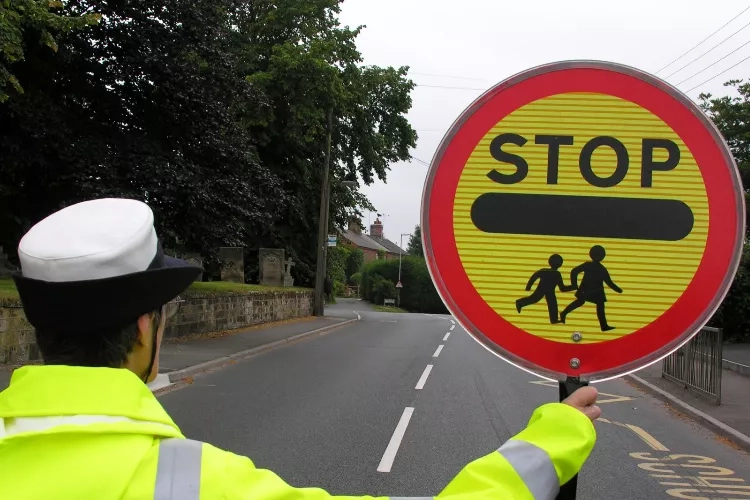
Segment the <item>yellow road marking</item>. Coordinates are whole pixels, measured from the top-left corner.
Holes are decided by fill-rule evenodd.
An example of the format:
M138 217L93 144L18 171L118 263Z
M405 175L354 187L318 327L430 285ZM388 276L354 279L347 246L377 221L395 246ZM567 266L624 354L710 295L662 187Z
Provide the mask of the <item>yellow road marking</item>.
M608 419L599 417L598 421L623 427L629 429L645 442L655 451L671 451L645 430L637 426L616 421L612 421ZM599 395L609 396L609 399L597 400L597 404L632 400L632 397L623 396L600 392ZM533 384L551 387L558 387L558 383L546 380L529 381Z
M716 459L697 455L679 454L670 454L665 456L655 457L650 453L644 452L634 452L629 454L632 458L643 462L637 464L638 468L649 472L649 476L659 481L670 497L689 500L742 500L750 497L750 486L741 478L736 477L733 470L710 464L716 464Z
M637 426L629 424L625 424L625 426L635 433L653 449L657 451L668 451L670 450L657 440L651 435L643 429Z
M604 399L598 399L597 404L620 402L632 400L635 398L630 397L601 392L599 392L599 396L608 396ZM558 383L550 381L544 380L538 380L534 381L530 381L530 383L549 387L558 387Z

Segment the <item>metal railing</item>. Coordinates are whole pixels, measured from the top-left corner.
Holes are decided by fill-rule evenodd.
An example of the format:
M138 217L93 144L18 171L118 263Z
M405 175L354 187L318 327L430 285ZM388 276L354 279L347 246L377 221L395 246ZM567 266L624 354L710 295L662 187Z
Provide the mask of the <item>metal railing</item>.
M678 350L663 359L662 376L712 400L717 405L721 405L722 357L723 336L721 328L704 327L696 336Z

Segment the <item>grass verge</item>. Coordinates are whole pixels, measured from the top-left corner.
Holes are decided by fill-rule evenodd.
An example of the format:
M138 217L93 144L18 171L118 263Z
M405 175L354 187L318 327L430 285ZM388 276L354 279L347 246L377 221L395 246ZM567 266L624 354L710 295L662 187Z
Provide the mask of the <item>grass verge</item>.
M375 310L380 312L399 313L407 313L409 312L405 310L397 307L391 306L373 305L375 306L373 306Z
M298 292L311 291L311 289L296 287L281 287L267 286L252 284L246 284L227 282L216 282L196 282L188 289L187 293L208 294L235 293L258 292L283 292L296 291ZM15 284L11 278L0 278L0 299L15 300L19 299Z
M281 287L252 284L247 284L228 282L214 281L212 282L195 282L188 290L188 292L199 293L229 293L258 292L268 292L311 291L312 289L297 287Z

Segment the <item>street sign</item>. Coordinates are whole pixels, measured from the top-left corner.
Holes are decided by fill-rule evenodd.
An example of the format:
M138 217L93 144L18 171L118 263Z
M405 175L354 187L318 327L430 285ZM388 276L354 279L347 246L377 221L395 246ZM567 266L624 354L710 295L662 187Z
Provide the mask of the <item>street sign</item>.
M403 288L403 286L400 280L399 280L395 286L395 287L401 289L399 288Z
M333 247L337 246L337 236L334 234L329 234L327 237L327 246L329 247Z
M693 101L668 84L636 69L610 63L579 61L549 64L523 72L493 87L470 105L449 129L431 163L422 199L422 236L430 273L447 307L475 339L511 363L539 375L561 381L569 377L587 381L611 379L660 359L687 341L710 319L728 290L740 261L745 225L744 194L737 169L723 137Z

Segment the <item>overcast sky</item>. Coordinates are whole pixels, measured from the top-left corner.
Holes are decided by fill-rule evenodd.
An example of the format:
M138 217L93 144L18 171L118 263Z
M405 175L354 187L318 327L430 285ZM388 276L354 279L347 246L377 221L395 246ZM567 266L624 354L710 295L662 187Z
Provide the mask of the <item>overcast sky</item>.
M693 47L750 6L747 1L721 0L659 0L619 2L579 0L563 2L559 0L344 0L341 24L367 26L359 38L358 46L367 64L386 66L409 66L411 78L419 85L412 94L413 107L408 117L420 136L412 157L428 163L451 122L479 95L494 84L520 71L540 64L569 59L598 59L627 64L664 78L695 99L701 91L724 96L730 91L722 85L726 80L750 77L750 43L750 10L746 11L698 47L664 70L659 70ZM379 212L386 215L383 219L386 237L399 244L400 233L410 233L419 222L422 189L428 167L416 160L392 165L386 184L378 182L363 189ZM736 64L738 65L705 84L698 85ZM366 226L375 219L373 215L364 217ZM719 46L693 62L697 58L721 42Z

